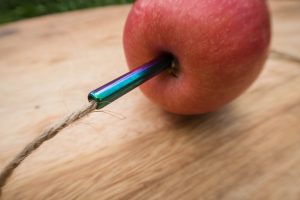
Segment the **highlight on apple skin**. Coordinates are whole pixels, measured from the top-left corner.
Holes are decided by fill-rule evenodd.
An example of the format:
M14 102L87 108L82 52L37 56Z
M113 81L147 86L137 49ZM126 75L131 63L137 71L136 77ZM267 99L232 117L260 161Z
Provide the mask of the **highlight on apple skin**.
M177 61L175 74L164 72L141 86L143 93L153 101L167 111L180 114L199 114L213 111L235 99L253 83L261 71L267 57L271 35L270 26L270 17L265 0L177 0L137 0L133 6L126 21L124 32L124 50L129 68L132 69L164 53L173 54Z

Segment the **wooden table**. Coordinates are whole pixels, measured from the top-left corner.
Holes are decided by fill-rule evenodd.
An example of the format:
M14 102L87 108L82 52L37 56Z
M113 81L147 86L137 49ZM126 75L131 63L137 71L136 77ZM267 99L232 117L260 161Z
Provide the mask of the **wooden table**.
M300 199L300 23L300 0L274 0L269 3L273 14L274 34L272 47L273 51L260 78L246 93L226 107L214 113L201 116L185 117L166 113L147 100L137 89L109 106L102 112L96 112L62 132L35 152L20 166L9 180L3 191L3 199L165 199L264 199ZM48 16L17 22L0 27L0 128L0 164L1 168L28 143L49 125L87 102L86 96L89 91L127 71L122 48L122 29L130 6L93 9Z

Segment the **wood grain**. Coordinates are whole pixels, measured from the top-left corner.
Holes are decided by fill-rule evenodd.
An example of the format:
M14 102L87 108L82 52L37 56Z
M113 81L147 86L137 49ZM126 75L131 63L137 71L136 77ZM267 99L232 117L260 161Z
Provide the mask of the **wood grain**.
M200 116L184 117L167 113L151 103L137 89L109 106L102 112L95 112L85 119L75 124L44 145L26 160L15 172L3 191L2 199L226 199L287 199L296 200L300 198L300 64L296 61L272 53L260 78L247 92L231 104L216 112ZM0 137L0 168L44 129L64 115L86 103L86 96L89 91L127 71L122 49L122 28L130 6L123 6L79 11L42 17L10 24L0 27ZM269 2L272 10L274 35L272 48L287 55L300 57L300 15L299 11L300 1L290 0L281 1L275 0Z

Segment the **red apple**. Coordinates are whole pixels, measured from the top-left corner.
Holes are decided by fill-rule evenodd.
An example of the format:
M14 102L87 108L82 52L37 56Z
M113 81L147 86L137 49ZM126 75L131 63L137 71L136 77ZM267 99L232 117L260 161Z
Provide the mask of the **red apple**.
M166 71L144 84L141 88L145 95L168 111L181 114L198 114L212 111L228 103L241 94L256 79L262 68L266 59L270 40L270 22L268 9L265 0L137 0L133 6L126 22L124 34L124 47L128 65L132 69L164 53L171 53L178 61L177 65L176 76Z

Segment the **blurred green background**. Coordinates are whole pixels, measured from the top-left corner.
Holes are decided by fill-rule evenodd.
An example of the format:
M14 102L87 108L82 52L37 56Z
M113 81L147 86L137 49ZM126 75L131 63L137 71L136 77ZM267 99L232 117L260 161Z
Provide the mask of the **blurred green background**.
M117 4L122 4L131 3L135 0L0 0L0 24L1 24L27 18L48 14L67 11L72 10L102 6Z

